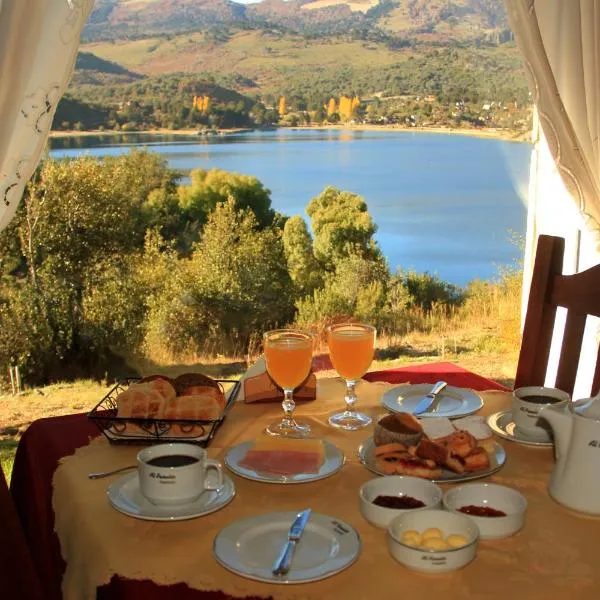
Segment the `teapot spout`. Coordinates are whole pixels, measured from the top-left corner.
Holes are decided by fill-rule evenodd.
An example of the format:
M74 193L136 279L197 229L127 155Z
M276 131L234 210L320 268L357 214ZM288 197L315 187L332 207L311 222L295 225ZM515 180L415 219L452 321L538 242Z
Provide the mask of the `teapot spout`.
M566 456L571 443L573 423L573 419L570 413L562 406L558 406L546 405L538 413L539 418L546 420L551 426L553 433L555 450L555 454L559 470L564 456Z

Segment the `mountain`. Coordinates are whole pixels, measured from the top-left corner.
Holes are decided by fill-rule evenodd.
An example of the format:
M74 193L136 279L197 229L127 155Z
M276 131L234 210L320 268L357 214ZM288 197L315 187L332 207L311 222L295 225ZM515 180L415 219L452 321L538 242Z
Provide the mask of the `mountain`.
M83 41L135 39L156 35L170 35L235 27L247 30L275 30L314 38L344 34L367 39L398 36L418 42L463 42L469 40L499 40L507 35L508 27L503 0L264 0L255 4L243 5L230 0L98 0L83 33Z

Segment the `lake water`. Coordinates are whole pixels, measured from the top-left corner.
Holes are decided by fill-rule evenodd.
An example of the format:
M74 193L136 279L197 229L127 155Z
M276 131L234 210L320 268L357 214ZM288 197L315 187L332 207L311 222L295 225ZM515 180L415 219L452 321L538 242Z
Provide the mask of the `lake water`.
M463 285L475 278L489 279L496 275L499 265L512 264L521 258L522 251L511 242L512 233L524 235L526 224L526 197L530 152L530 144L445 134L381 131L299 130L280 129L271 131L212 137L150 136L135 135L69 138L55 138L50 141L50 154L55 157L73 157L85 152L95 156L116 155L128 152L133 147L145 147L164 156L172 167L187 173L194 168L218 168L256 176L270 191L274 209L288 215L299 214L308 219L305 210L309 201L330 185L362 195L378 228L376 236L392 270L398 267L437 274L444 280Z

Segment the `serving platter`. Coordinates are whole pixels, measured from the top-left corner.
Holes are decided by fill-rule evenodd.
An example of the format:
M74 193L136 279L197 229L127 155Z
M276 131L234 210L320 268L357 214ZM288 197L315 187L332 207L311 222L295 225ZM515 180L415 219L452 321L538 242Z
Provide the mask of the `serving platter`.
M469 481L486 477L498 471L504 464L506 460L506 454L503 447L498 442L492 442L492 451L488 453L490 457L490 468L476 471L462 473L456 473L447 469L443 469L441 477L429 479L436 483L455 483ZM375 457L375 444L373 438L370 437L360 445L358 452L358 456L361 462L367 469L376 474L382 476L387 476L387 474L377 468Z
M215 558L223 567L245 578L273 584L298 584L318 581L332 576L346 569L356 561L360 553L361 545L359 534L352 526L336 518L313 512L295 551L290 570L285 576L273 575L272 568L274 562L287 538L289 529L297 514L296 512L277 512L253 516L233 522L218 533L213 544L213 553Z
M439 402L434 412L420 414L419 418L443 417L450 418L457 418L470 415L478 411L483 405L483 400L477 393L470 389L447 386L439 395ZM393 387L384 393L381 399L381 404L388 410L395 413L405 412L412 413L420 402L432 389L433 384L415 384L413 385L401 385Z
M252 441L244 442L233 447L228 451L224 459L224 464L234 473L244 478L259 482L277 484L294 484L307 483L324 479L333 475L342 469L345 462L345 458L343 452L335 445L327 441L323 440L325 458L318 473L299 473L291 475L281 475L272 473L256 471L249 468L245 467L240 464L254 443Z

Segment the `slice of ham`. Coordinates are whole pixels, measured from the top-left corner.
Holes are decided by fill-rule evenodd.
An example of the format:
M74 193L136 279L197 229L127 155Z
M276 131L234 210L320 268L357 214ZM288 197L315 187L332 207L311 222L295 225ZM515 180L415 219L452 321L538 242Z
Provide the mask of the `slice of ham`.
M322 464L322 458L319 453L295 451L260 451L250 450L243 459L239 462L240 466L262 473L288 476L306 473L310 474L319 472Z

